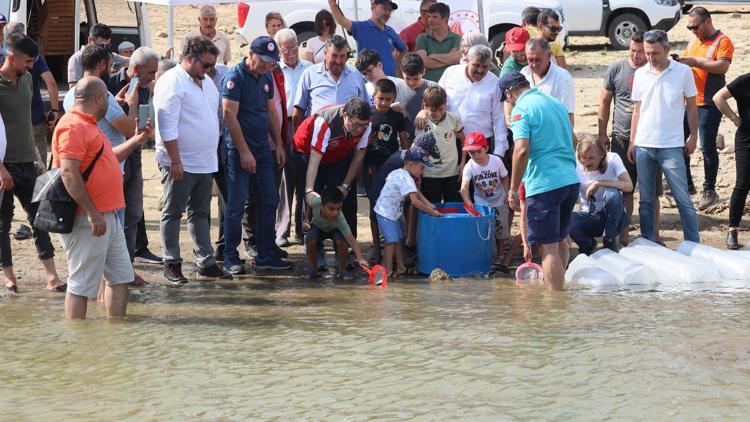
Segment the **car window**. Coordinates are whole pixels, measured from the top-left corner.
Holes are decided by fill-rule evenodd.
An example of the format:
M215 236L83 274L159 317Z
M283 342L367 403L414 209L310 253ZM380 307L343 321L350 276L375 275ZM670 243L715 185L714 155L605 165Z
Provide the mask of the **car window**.
M94 0L95 9L96 11L97 21L106 24L111 27L137 27L137 19L134 6L131 2L126 2L122 0Z

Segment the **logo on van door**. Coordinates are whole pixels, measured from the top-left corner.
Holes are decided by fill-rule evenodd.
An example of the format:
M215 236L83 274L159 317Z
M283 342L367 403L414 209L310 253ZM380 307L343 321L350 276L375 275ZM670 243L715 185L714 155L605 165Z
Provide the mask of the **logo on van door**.
M454 10L449 17L449 26L452 32L461 35L471 32L480 32L479 15L476 10Z

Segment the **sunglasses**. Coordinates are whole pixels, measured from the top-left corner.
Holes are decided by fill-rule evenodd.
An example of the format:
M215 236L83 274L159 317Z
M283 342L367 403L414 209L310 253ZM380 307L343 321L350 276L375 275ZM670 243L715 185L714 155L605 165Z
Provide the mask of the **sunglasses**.
M667 40L666 32L659 30L651 30L653 31L648 31L644 33L644 41L645 41L649 43L653 43Z
M199 62L204 69L204 70L208 70L215 67L216 65L216 61L215 61L212 63L207 63L201 60L200 58L196 57L195 56L195 60Z
M687 29L691 31L694 31L698 29L705 21L706 20L702 20L702 21L695 25L690 25L686 26Z
M553 32L558 33L562 31L563 30L563 26L556 26L544 24L544 26L551 30Z

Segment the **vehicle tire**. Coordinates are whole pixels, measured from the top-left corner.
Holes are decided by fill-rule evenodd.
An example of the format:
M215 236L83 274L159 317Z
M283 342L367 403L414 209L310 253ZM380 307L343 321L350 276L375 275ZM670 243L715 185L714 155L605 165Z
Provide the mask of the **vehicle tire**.
M681 7L682 13L685 14L686 14L692 9L693 5L691 4L685 4L683 3Z
M297 36L297 40L299 45L301 45L308 40L312 38L317 36L317 33L313 31L306 31L302 30Z
M607 33L613 48L619 50L625 50L629 48L630 42L630 38L635 31L642 30L647 30L649 29L642 18L634 14L628 13L624 13L614 18L609 25Z

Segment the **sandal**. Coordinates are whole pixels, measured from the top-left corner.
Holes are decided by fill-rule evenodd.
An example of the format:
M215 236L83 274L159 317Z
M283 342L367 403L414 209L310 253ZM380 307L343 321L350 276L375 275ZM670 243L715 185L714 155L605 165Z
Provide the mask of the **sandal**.
M48 291L52 292L56 292L63 293L67 291L67 283L63 283L53 288L47 288Z
M355 280L354 279L354 275L349 271L343 271L338 273L337 272L336 278L340 280L349 281Z

